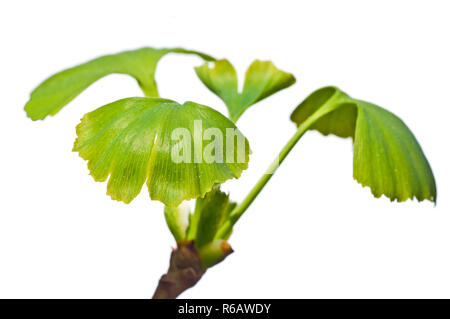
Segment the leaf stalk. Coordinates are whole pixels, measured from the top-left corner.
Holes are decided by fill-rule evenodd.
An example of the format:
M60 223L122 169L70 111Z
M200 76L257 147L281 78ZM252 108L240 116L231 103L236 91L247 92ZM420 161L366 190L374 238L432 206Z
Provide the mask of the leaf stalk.
M324 115L330 111L328 108L321 108L304 121L298 128L296 132L281 150L276 158L272 162L264 174L260 178L248 194L241 203L237 205L230 215L228 219L221 227L216 234L215 239L223 239L228 234L229 234L233 227L240 218L256 198L274 174L278 168L296 144L310 127Z

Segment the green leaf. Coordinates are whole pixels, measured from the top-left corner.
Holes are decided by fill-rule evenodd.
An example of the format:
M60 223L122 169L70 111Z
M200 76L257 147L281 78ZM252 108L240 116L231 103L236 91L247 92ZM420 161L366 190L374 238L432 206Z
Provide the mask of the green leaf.
M335 87L325 87L314 92L301 103L291 115L291 119L302 129L315 129L325 135L332 134L342 137L352 137L354 141L353 168L353 178L364 186L369 186L375 197L386 196L392 200L404 201L415 197L420 201L426 199L436 202L436 186L431 168L419 144L413 134L401 120L389 111L370 103L352 98Z
M197 198L196 203L195 212L191 215L190 219L189 228L187 232L187 239L190 240L194 239L197 246L200 247L209 243L214 239L217 231L229 215L236 205L237 204L229 200L229 195L221 191L217 184L210 193L209 191L203 198ZM232 234L230 233L223 239L226 239Z
M208 88L222 99L228 108L230 119L236 122L247 108L265 98L295 83L295 77L291 74L277 69L272 62L255 60L250 66L246 73L243 89L241 93L238 92L238 83L236 71L228 60L216 60L212 68L206 63L196 68L196 73L201 80Z
M117 54L103 56L74 67L67 69L56 74L47 79L36 88L31 94L30 99L25 106L25 110L28 116L33 120L43 119L49 115L54 115L84 90L96 81L105 76L115 73L130 75L135 78L147 97L158 97L158 93L156 83L154 77L158 61L165 55L169 53L178 53L195 54L207 61L215 60L211 57L199 52L187 50L179 48L171 49L164 49L142 48L135 50L122 52Z
M186 238L186 233L189 223L190 210L188 205L183 202L178 207L173 207L165 206L164 212L166 221L169 228L176 241L179 242Z
M151 199L158 200L171 207L178 206L182 201L204 196L217 183L222 183L231 178L238 178L243 170L247 168L250 150L247 140L230 120L211 108L188 101L182 105L170 100L158 98L128 98L111 103L85 115L77 127L77 139L73 148L83 159L88 160L88 168L95 181L105 181L109 177L107 193L113 199L128 203L138 195L146 181ZM214 140L208 138L212 131L216 135ZM210 155L220 155L211 159ZM219 147L211 149L211 145Z

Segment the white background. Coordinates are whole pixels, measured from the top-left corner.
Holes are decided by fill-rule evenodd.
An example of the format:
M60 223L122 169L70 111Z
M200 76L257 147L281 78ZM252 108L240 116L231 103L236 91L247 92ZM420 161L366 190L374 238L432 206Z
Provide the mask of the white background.
M226 261L208 271L200 282L181 296L188 298L335 298L450 297L450 168L449 143L450 5L445 1L259 1L28 1L2 2L0 6L1 60L0 253L0 297L51 298L149 298L159 278L166 270L173 240L165 224L162 204L150 201L146 189L129 206L106 197L106 183L95 183L89 175L85 162L71 151L76 125L84 113L117 99L141 94L135 80L124 75L112 75L97 82L54 117L36 123L26 118L23 108L32 89L52 73L101 55L144 46L163 47L180 46L227 58L236 66L241 78L247 66L255 59L271 59L279 68L296 74L297 84L252 107L238 122L238 126L249 139L253 150L249 168L240 179L227 182L224 186L234 200L241 200L296 129L288 117L297 104L312 91L324 85L336 85L354 97L367 100L387 108L403 119L416 135L434 171L438 187L438 202L435 208L431 202L390 203L386 198L376 199L352 179L352 141L309 132L290 154L277 173L237 225L230 242L235 251ZM161 96L179 101L192 100L226 112L222 102L201 84L192 69L202 61L194 56L170 55L161 60L157 73Z

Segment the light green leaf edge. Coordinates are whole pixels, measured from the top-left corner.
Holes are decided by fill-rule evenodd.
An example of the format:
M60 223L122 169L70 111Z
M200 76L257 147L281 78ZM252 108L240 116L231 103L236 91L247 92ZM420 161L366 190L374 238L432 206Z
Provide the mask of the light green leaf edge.
M402 120L390 112L374 104L352 98L342 91L335 87L324 87L314 92L303 101L294 111L291 116L291 120L304 129L314 129L325 135L332 134L342 137L352 137L354 141L353 164L353 178L363 186L369 186L374 197L387 196L391 200L404 201L415 197L420 201L427 199L436 203L436 185L431 168L417 140Z
M158 49L146 47L138 49L100 57L74 67L67 69L55 74L47 79L31 92L29 101L25 104L25 110L29 118L33 120L41 120L50 115L54 115L83 91L95 82L101 78L114 73L123 74L127 74L135 78L146 96L151 97L159 97L156 82L154 78L157 64L162 57L169 53L176 53L193 54L198 56L207 61L212 61L215 59L210 56L199 52L178 48L166 49L168 48Z
M242 92L238 92L238 83L236 71L230 62L225 59L214 61L213 68L207 63L195 68L197 74L200 79L209 89L223 100L228 109L230 118L233 122L237 122L241 115L252 105L273 94L294 84L296 80L292 74L277 69L272 62L256 60L250 65L246 72L244 84Z
M181 105L173 101L159 98L136 98L123 99L106 105L85 115L77 127L77 137L73 150L88 162L90 173L96 181L106 181L109 175L107 193L112 199L130 203L138 194L146 181L151 199L158 200L171 207L177 207L182 201L204 196L217 183L222 183L231 178L238 178L243 170L247 169L250 150L248 141L230 120L218 112L209 107L190 102ZM236 133L244 139L245 147L242 164L238 162L208 163L203 159L197 163L193 161L176 163L172 159L172 149L180 145L178 140L171 139L175 129L183 128L188 130L192 141L190 146L191 154L195 156L195 140L200 140L203 136L194 136L194 120L201 120L204 130L211 128L219 129L225 137L227 128L236 129ZM203 139L199 143L202 153L210 142ZM227 146L225 141L223 145L224 155Z

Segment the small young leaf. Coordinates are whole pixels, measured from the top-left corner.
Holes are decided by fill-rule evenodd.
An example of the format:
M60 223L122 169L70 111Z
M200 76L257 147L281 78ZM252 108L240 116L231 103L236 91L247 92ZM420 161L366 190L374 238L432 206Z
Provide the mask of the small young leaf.
M187 102L181 105L173 101L159 98L128 98L111 103L85 115L77 127L77 139L73 148L83 159L88 160L88 167L95 181L105 181L110 174L107 194L114 199L128 203L138 195L145 181L147 181L150 197L172 207L179 205L182 201L204 196L217 183L222 183L231 178L238 178L243 170L247 168L250 150L247 140L231 121L218 112L208 107L191 102ZM214 151L225 155L214 162L208 158L206 152L215 141L209 142L206 136L210 128L217 134L219 148ZM232 132L232 139L228 138ZM237 138L238 143L234 143ZM233 157L229 157L230 152Z
M166 221L169 228L176 241L179 242L186 238L186 231L188 227L189 223L189 219L190 211L189 206L184 202L177 207L173 207L165 206L164 212Z
M335 87L325 87L314 92L301 103L292 114L291 119L302 129L315 129L325 135L332 134L342 137L352 137L354 141L353 168L353 178L364 186L369 186L375 197L386 196L392 200L404 201L415 197L420 201L426 199L436 202L436 186L431 168L419 144L413 134L401 120L389 111L370 103L352 98Z
M256 60L251 64L246 73L243 90L240 94L238 91L238 84L236 71L228 60L216 60L213 69L206 63L196 68L196 73L201 80L208 88L222 99L228 108L230 119L236 122L247 108L265 98L295 83L295 78L292 74L284 72L276 68L272 62Z
M211 267L215 265L224 260L227 256L233 252L232 248L227 241L220 239L218 240L214 240L203 246L198 250L199 255L202 262L202 266L206 269Z
M221 191L218 185L217 185L202 198L197 199L194 213L190 217L189 228L187 232L187 239L194 239L197 246L200 247L211 242L213 240L216 233L219 228L227 218L229 214L237 204L229 200L229 195L228 195ZM225 238L223 239L227 239L231 233Z
M25 106L25 110L28 116L33 120L43 119L49 115L54 115L84 90L96 81L103 77L113 73L126 74L130 75L136 79L141 88L148 97L158 97L158 93L156 83L154 77L158 61L165 55L169 53L178 53L195 54L207 61L215 60L211 57L199 52L186 50L181 48L167 49L142 48L135 50L122 52L117 54L103 56L74 67L62 71L52 76L39 85L31 94L30 99Z

